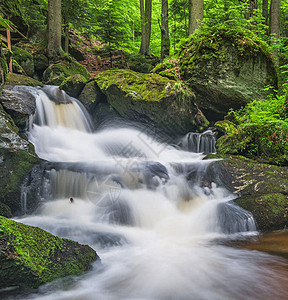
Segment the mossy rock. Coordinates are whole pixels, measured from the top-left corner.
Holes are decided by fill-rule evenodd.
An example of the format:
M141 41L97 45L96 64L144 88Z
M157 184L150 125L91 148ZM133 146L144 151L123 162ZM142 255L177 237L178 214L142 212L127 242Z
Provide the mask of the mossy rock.
M7 77L7 81L6 82L5 87L12 87L17 85L34 86L32 87L39 86L43 86L43 83L40 82L30 77L23 75L13 73L9 73Z
M262 231L268 231L284 229L288 226L288 196L280 193L273 193L271 194L258 195L248 196L244 196L237 199L237 204L241 206L242 208L247 209L252 213L254 218L256 222L257 227Z
M19 64L24 70L27 75L32 77L34 73L34 64L33 55L27 51L18 47L14 46L12 47L13 57Z
M238 28L228 27L223 24L218 27L209 28L205 27L188 38L186 42L181 45L178 57L181 75L182 79L195 91L197 97L196 102L209 120L221 120L227 113L230 108L237 109L256 99L260 100L266 98L267 92L263 90L267 85L277 88L277 72L267 45L256 37L252 32L242 30Z
M30 171L34 164L39 163L39 159L35 154L33 145L21 138L18 134L18 129L13 120L3 109L3 108L0 104L0 178L0 188L1 192L0 197L0 201L10 207L12 213L21 210L21 183L26 174Z
M123 117L129 120L142 122L147 124L147 126L157 126L172 136L184 134L189 131L195 131L200 130L209 125L205 117L194 103L194 95L183 83L174 81L156 74L149 74L139 73L129 70L109 70L99 74L95 79L100 89L107 97L108 103Z
M238 205L252 213L256 221L258 230L265 231L279 230L288 225L288 168L259 163L255 161L241 156L225 155L211 155L208 157L221 158L221 160L215 162L213 166L220 182L230 190L240 196L236 201Z
M93 249L86 245L82 245L76 242L57 237L39 228L26 225L1 217L0 218L0 288L4 288L14 286L18 286L24 288L36 288L43 284L54 280L60 278L71 275L79 275L88 270L93 262L100 258Z
M72 97L78 98L78 97L83 89L87 80L84 76L79 74L75 74L75 75L70 76L63 81L60 85L59 88L63 90L69 95Z
M55 63L51 65L44 71L43 76L43 80L44 80L46 84L49 84L60 85L67 77L78 74L82 75L86 80L92 79L90 73L86 70L87 69L77 62L71 59L66 59L59 62Z

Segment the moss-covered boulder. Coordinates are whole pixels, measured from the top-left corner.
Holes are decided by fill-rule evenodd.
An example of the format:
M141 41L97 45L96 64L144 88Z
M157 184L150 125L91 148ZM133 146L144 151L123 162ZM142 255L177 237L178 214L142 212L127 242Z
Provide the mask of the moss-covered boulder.
M21 183L26 174L30 171L34 164L39 162L39 158L35 155L33 146L27 141L18 135L18 129L13 120L3 109L2 105L0 103L0 191L1 189L0 197L0 201L8 206L11 210L14 213L21 210L22 206L21 201Z
M60 85L59 88L63 90L69 95L72 97L78 98L78 97L83 89L87 80L84 76L79 74L75 74L75 75L70 76L63 81Z
M252 160L239 156L222 156L223 159L215 163L214 166L217 170L220 180L232 191L239 194L241 196L236 201L241 207L249 211L251 211L255 219L259 230L264 231L278 230L282 229L288 225L288 169L285 167L280 167L272 165L258 163Z
M78 74L82 75L86 80L92 79L90 74L86 69L86 68L76 61L68 57L67 57L63 60L58 62L51 65L44 71L43 75L43 79L46 84L59 85L68 77L74 75Z
M188 38L186 42L182 44L179 54L179 65L182 78L195 92L197 97L196 102L209 120L218 120L224 117L230 108L237 109L255 99L261 100L266 97L266 93L263 89L268 85L277 88L277 73L270 54L267 45L249 31L245 31L223 25L209 28L205 27L200 31Z
M18 47L14 46L12 47L13 57L19 64L23 69L27 75L32 77L34 73L34 64L33 55L27 51Z
M183 134L189 131L196 131L204 127L208 126L207 120L198 108L194 103L194 94L181 83L161 76L157 74L149 74L139 73L128 70L109 70L99 74L95 79L101 91L107 96L107 100L111 107L115 109L122 117L134 121L140 121L145 123L149 126L155 125L171 135Z
M0 288L15 286L26 288L36 288L42 284L63 277L70 275L79 275L88 269L95 260L100 259L95 251L87 245L83 245L66 239L62 239L51 234L39 228L25 225L0 216Z

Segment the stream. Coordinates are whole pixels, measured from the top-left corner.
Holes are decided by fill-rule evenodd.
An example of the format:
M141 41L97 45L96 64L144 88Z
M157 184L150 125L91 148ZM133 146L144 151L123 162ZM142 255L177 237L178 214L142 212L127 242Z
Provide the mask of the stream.
M100 256L102 262L95 262L90 270L81 276L64 278L42 286L37 290L11 296L6 299L77 300L115 300L125 299L142 300L261 299L288 299L288 271L286 259L260 251L228 246L230 240L235 242L259 236L252 215L232 202L237 196L224 188L217 180L217 174L211 174L210 166L214 163L215 159L204 159L203 151L215 152L215 142L209 132L203 135L188 133L178 145L171 145L146 132L144 128L134 127L124 122L115 124L111 120L95 130L89 115L77 100L68 96L56 87L48 86L41 88L26 88L36 99L36 113L31 119L29 139L34 145L38 156L52 163L43 176L39 207L32 213L28 213L15 219L26 224L40 227L56 235L90 245Z

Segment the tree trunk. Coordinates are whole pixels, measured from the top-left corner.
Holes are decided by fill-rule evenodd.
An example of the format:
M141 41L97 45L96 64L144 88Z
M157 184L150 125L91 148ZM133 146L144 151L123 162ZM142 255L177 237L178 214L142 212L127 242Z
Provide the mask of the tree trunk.
M63 15L64 31L65 37L64 48L64 52L68 53L69 51L69 24L68 11L67 8Z
M204 0L190 0L191 2L190 18L189 35L193 34L198 27L199 27L200 23L203 19L204 11Z
M268 25L268 0L263 0L262 3L262 15L264 19L264 24L267 25Z
M280 1L278 0L271 0L270 9L269 27L269 31L271 39L271 44L275 44L276 46L279 44L280 32L280 24L279 20L280 16ZM277 47L274 47L273 54L276 64L279 65L279 60L278 51Z
M249 18L252 18L253 17L256 6L256 4L255 0L249 0Z
M151 25L152 5L152 0L145 0L145 7L144 4L144 0L140 0L140 4L141 22L141 32L142 36L141 43L140 51L139 52L140 54L149 55L149 50L151 34Z
M170 46L169 32L168 21L168 0L162 0L162 4L161 23L161 59L163 59L167 56L169 56Z
M61 23L62 25L61 16L61 0L49 0L48 3L48 54L49 60L50 62L54 62L56 61L62 56L63 52L61 45Z

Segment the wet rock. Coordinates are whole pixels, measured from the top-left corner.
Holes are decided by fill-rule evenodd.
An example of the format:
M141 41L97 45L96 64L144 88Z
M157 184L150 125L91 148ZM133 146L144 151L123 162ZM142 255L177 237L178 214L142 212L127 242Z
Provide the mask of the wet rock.
M0 289L13 286L18 286L24 288L36 288L42 284L59 278L71 275L79 275L88 269L92 263L99 258L95 251L88 246L79 244L70 240L59 238L39 228L25 225L2 217L0 217Z
M4 108L9 114L13 119L18 128L23 132L27 131L29 120L29 116L35 114L36 105L35 98L29 91L29 89L25 89L25 87L19 86L14 88L10 87L5 87L2 92L2 96L0 97L0 101Z
M94 80L93 80L86 83L79 97L79 101L81 101L81 102L89 112L93 113L93 109L95 106L95 105L104 100L105 102L106 100L106 96L102 93L100 89ZM105 97L105 101L104 99Z
M12 119L3 109L2 105L0 105L0 186L1 192L0 197L0 201L8 206L13 213L21 209L21 184L24 177L39 160L35 154L33 146L27 141L21 138L18 134L18 129Z

